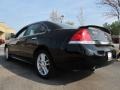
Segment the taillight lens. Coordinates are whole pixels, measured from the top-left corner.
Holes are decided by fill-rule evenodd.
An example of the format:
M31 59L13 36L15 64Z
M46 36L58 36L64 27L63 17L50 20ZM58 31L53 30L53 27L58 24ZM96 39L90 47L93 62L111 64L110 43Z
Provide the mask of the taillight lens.
M75 33L72 37L69 42L69 44L95 44L95 41L93 41L91 36L88 30L89 29L84 28L82 29L81 29Z
M90 35L90 34L87 29L82 29L77 32L72 36L71 41L92 41L92 39Z

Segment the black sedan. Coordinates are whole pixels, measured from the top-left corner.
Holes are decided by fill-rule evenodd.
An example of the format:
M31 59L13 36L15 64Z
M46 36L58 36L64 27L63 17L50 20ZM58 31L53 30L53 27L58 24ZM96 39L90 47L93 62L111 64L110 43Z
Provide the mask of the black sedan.
M79 28L72 27L68 25L65 24L55 23L47 21L43 21L35 23L28 25L23 28L11 39L6 43L5 48L5 54L6 60L10 60L10 58L12 58L16 59L35 64L36 68L36 70L38 73L42 78L46 78L50 77L56 73L54 73L56 69L56 68L71 69L87 69L94 70L97 68L102 67L109 64L113 62L116 57L116 52L113 47L111 38L110 31L102 27L92 25L79 27Z

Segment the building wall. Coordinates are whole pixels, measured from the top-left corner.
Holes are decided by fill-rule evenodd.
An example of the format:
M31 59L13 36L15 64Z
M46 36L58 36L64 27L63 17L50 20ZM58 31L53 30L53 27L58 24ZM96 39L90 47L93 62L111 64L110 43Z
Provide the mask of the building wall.
M120 35L113 35L112 37L113 43L117 43L115 44L120 43Z
M0 39L4 39L5 40L7 36L5 35L9 35L11 33L16 33L15 30L14 30L4 23L2 22L0 22Z
M0 39L5 39L5 33L0 31Z

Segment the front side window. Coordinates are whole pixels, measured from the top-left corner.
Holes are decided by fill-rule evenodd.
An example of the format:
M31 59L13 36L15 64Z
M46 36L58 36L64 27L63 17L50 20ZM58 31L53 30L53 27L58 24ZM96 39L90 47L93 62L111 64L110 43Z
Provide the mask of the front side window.
M26 33L27 28L22 29L22 32L19 33L18 31L18 35L17 33L16 38L18 38L18 39L24 36L25 36L25 31Z

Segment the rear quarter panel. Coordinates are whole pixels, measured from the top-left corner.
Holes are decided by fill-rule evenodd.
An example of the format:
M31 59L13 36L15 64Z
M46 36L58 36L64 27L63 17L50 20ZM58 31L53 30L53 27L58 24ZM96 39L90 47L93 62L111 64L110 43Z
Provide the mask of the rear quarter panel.
M39 39L38 44L41 45L45 45L46 46L53 57L55 59L61 57L63 54L64 56L65 49L67 46L68 42L73 34L73 33L77 31L73 29L69 29L71 30L56 30L48 32L45 34L41 35L37 38L39 38L38 41Z

